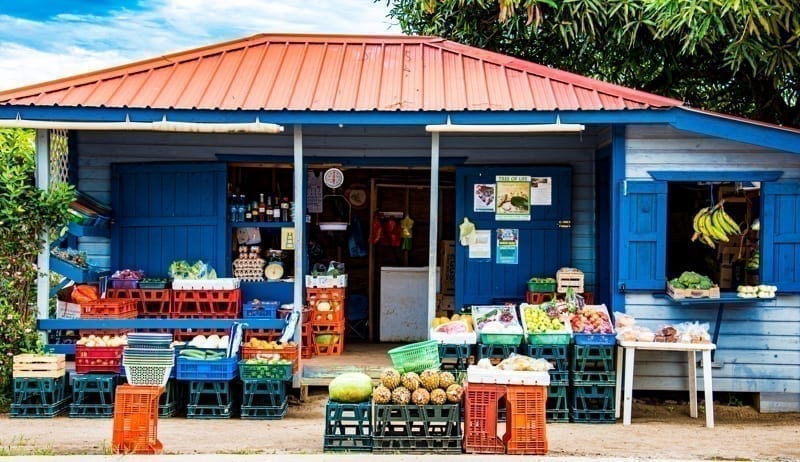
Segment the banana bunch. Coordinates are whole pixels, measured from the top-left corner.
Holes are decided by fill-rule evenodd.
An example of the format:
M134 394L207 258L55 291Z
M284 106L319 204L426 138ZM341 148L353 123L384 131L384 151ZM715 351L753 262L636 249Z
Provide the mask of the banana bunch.
M729 242L729 236L742 234L738 223L724 210L722 202L715 205L702 208L696 214L693 219L693 227L694 233L691 239L693 242L699 240L712 248L716 248L716 242Z

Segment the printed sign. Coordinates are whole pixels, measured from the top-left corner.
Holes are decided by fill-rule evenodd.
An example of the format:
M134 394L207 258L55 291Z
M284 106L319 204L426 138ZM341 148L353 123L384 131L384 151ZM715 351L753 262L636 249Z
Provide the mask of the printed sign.
M497 235L496 264L518 264L519 234L519 229L497 229Z
M530 198L531 196L530 205L536 205L548 206L552 205L552 183L553 179L550 177L535 177L531 179L531 191Z
M508 176L505 175L496 177L495 221L530 221L530 208L531 176Z
M491 212L495 211L495 194L496 188L494 184L474 184L473 212Z

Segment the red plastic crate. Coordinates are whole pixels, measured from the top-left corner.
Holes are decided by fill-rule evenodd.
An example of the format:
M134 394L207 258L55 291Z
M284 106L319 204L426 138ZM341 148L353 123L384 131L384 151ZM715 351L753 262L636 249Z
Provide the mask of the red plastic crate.
M310 312L309 317L312 322L323 321L321 322L343 321L345 310L345 299L346 289L342 288L306 288L306 302ZM318 310L317 307L320 302L327 302L330 306L330 310Z
M174 290L170 314L172 318L240 318L242 309L240 288L232 290Z
M133 329L92 329L88 330L84 329L78 331L80 337L88 337L92 335L98 337L102 337L106 335L110 336L110 337L126 335L133 331Z
M507 414L506 432L503 438L507 454L544 455L548 450L548 444L546 430L546 418L547 386L539 386L507 385L506 390L506 404Z
M538 305L544 303L553 299L554 293L533 292L529 291L526 294L526 303Z
M75 365L76 373L80 374L96 372L106 372L119 373L120 369L124 346L112 347L90 347L83 345L75 345Z
M505 454L505 445L503 441L498 435L497 425L498 419L498 409L501 399L505 397L506 391L506 385L475 383L467 383L464 392L464 407L465 411L464 424L464 449L466 453Z
M136 318L137 314L137 303L135 299L127 298L106 298L83 303L81 305L81 319L87 319L110 318L118 318L122 319L131 318Z
M173 295L171 289L139 289L139 298L138 313L140 318L168 318L171 312Z
M141 386L121 385L116 388L112 444L113 453L158 454L164 449L161 443L157 438L157 427L160 395L164 392L164 387L158 386Z

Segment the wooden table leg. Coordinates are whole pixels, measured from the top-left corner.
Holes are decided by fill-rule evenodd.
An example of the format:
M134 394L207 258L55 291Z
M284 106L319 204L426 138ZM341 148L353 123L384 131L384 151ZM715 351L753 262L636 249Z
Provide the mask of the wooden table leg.
M689 384L690 414L691 418L698 418L697 386L696 367L696 355L694 351L688 351L687 354L688 358L687 363L688 380Z
M707 350L702 351L703 375L705 402L706 424L707 428L714 428L714 423L713 398L712 377L711 352Z
M623 421L623 425L631 425L632 395L634 373L635 353L636 348L625 348L624 385L624 398Z
M615 394L615 417L616 419L620 418L621 412L621 404L622 376L623 366L624 348L620 346L617 346L616 371Z

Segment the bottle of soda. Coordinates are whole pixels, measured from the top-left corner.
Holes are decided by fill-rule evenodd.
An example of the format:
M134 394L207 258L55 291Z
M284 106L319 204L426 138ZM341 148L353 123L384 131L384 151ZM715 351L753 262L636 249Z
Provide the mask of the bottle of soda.
M288 197L283 197L283 198L280 204L280 213L281 221L284 222L288 222L289 220L289 202Z

